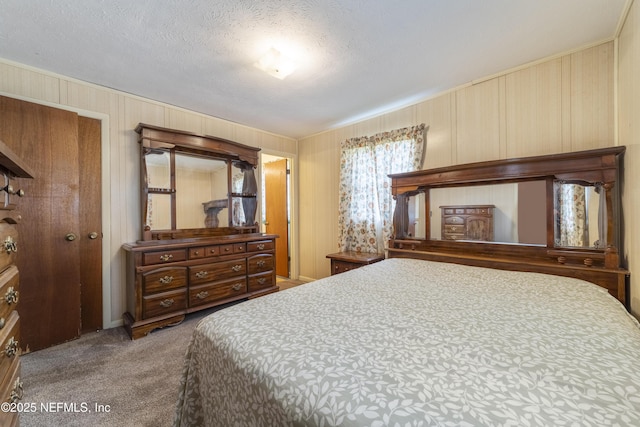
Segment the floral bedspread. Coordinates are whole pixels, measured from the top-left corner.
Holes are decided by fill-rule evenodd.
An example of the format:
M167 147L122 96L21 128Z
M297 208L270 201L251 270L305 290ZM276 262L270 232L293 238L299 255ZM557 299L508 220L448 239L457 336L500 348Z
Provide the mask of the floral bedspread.
M640 328L620 303L600 287L580 280L533 273L520 273L416 260L394 258L226 308L203 319L195 330L186 355L174 426L527 426L640 426Z

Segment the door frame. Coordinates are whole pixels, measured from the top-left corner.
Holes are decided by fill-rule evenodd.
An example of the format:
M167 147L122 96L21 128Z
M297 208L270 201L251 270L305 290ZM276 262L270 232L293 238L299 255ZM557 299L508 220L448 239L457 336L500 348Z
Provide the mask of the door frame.
M112 309L111 304L112 288L110 264L111 231L110 210L111 178L109 161L110 159L109 116L106 114L45 101L0 91L0 95L57 109L74 112L81 116L94 119L100 120L101 124L101 183L102 241L102 302L103 312L102 327L105 329L122 326L122 319L111 321L111 313Z
M289 177L288 202L290 211L289 226L289 255L290 259L289 266L289 278L296 281L299 277L298 246L298 238L297 217L298 213L297 198L297 156L290 153L285 153L267 149L260 150L259 174L261 181L259 188L259 207L260 229L264 233L264 225L262 221L263 214L262 209L264 197L262 193L263 164L273 160L273 158L283 159L287 159L290 172Z

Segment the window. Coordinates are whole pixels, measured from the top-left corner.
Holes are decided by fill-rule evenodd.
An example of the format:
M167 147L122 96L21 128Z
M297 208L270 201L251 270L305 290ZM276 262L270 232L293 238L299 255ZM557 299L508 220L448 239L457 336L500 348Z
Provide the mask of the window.
M421 168L424 149L425 124L421 125L378 134L371 137L352 138L343 142L341 152L339 218L339 247L340 251L375 252L383 252L392 233L392 221L395 204L391 192L389 174L413 171Z

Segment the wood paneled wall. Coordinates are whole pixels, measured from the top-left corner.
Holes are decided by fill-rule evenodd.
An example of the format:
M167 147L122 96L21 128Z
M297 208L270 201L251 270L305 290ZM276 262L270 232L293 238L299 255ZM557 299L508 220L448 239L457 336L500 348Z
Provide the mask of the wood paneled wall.
M625 219L625 235L624 245L629 269L631 273L631 312L640 318L640 190L637 185L640 181L640 2L636 0L632 4L623 27L618 38L618 76L617 80L618 136L619 143L627 147L624 160L623 207L623 212Z
M330 275L330 264L325 255L337 250L337 222L340 143L348 138L362 136L421 123L429 125L424 169L462 163L583 150L615 145L614 96L615 43L611 41L573 53L543 61L477 82L412 106L338 129L301 139L299 143L300 179L300 218L311 218L300 223L300 273L303 278L318 278Z
M103 144L103 167L106 171L107 182L103 182L103 233L105 237L103 264L108 269L103 275L103 283L106 288L102 298L106 301L104 324L108 327L120 325L125 310L124 275L124 259L121 249L123 243L132 242L140 238L139 159L137 136L134 130L139 122L216 136L261 148L273 154L297 156L297 141L292 139L179 108L68 78L7 61L0 60L0 93L34 102L39 102L56 107L76 111L80 114L101 119L108 126L102 130L107 142Z

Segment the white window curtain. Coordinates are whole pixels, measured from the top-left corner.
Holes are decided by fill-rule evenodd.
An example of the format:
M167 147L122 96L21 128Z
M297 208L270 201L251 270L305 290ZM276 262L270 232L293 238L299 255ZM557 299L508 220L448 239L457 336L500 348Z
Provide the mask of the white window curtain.
M339 216L339 250L371 253L384 251L392 232L392 221L395 204L391 192L391 181L388 174L419 170L422 165L426 124L378 134L371 137L352 138L343 142L341 152Z

